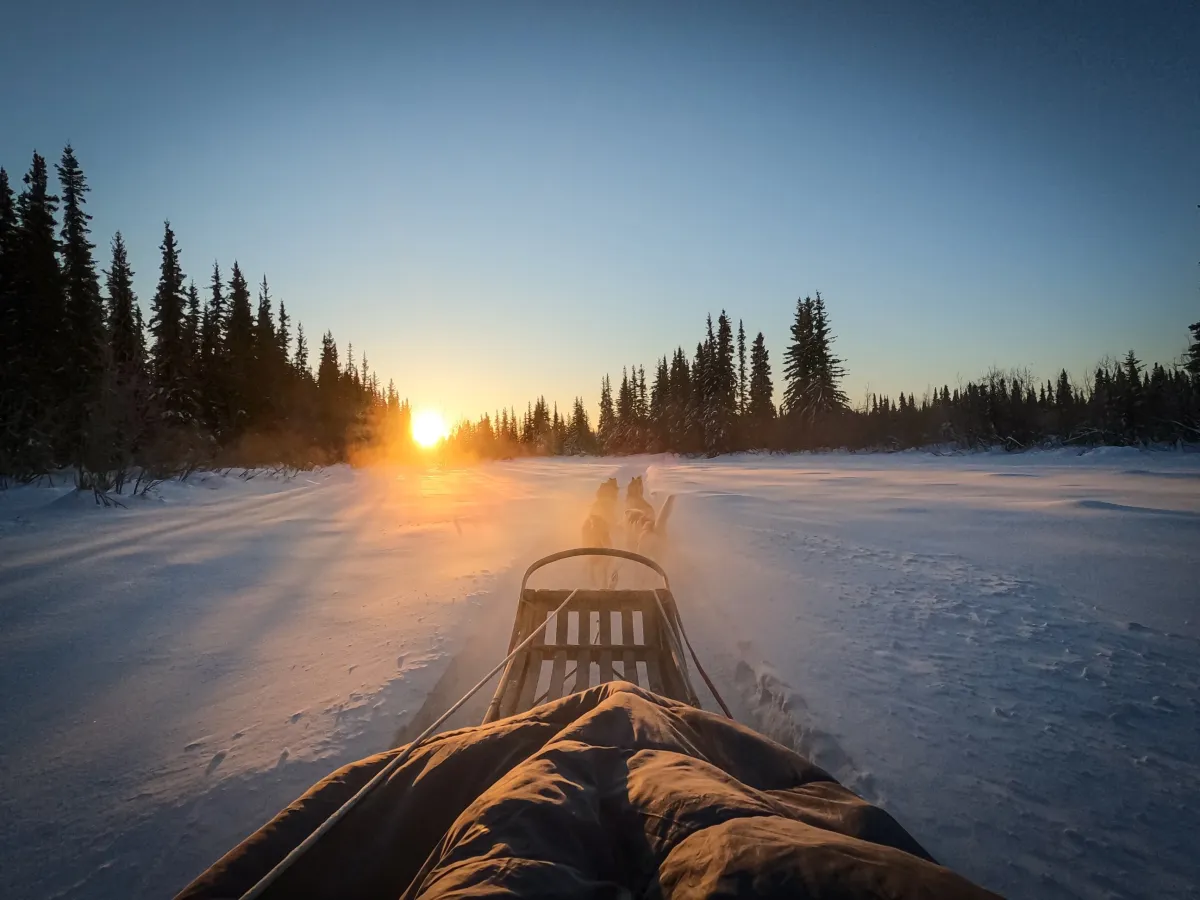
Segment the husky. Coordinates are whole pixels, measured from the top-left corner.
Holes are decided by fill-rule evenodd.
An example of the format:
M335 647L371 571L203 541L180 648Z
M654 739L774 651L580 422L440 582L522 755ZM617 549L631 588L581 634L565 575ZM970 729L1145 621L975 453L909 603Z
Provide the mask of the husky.
M619 497L619 486L616 478L611 478L601 484L581 529L582 547L612 547L612 532L617 520L617 508ZM616 587L617 573L610 557L589 557L588 562L588 569L591 580L597 587Z
M673 507L674 496L668 496L660 513L656 514L652 505L645 498L642 476L632 478L626 490L626 506L624 514L625 538L626 547L635 552L641 552L650 538L660 539L665 537L667 521Z
M653 521L655 513L653 507L645 498L643 480L641 476L635 476L630 481L626 491L626 512L633 510L641 512L647 516Z

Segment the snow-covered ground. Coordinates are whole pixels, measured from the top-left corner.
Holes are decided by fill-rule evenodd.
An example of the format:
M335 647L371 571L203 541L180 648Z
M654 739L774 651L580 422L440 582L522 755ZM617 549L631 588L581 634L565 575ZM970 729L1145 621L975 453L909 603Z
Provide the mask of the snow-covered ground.
M807 753L862 794L886 807L940 860L1000 893L1040 897L1195 896L1200 871L1200 455L1113 451L939 457L922 454L509 462L455 470L329 470L292 479L200 475L123 509L103 509L59 486L0 491L0 897L159 897L170 894L330 769L410 736L504 654L521 568L537 555L574 544L590 494L602 477L646 472L656 495L678 494L670 544L663 552L690 636L719 688L740 718ZM483 714L477 703L452 725Z

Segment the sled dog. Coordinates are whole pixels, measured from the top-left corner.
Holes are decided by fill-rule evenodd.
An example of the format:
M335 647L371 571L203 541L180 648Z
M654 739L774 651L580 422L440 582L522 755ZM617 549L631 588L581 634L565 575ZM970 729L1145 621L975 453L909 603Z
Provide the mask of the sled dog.
M601 484L597 492L588 515L583 524L581 532L581 545L588 547L612 547L612 532L616 524L619 495L619 486L616 478L611 478ZM590 581L598 587L615 587L617 574L612 564L613 560L607 557L590 557L587 562Z
M626 506L624 514L625 540L627 548L635 552L642 552L665 537L667 521L673 506L673 496L668 496L661 511L657 515L652 505L645 498L642 476L632 478L626 490Z

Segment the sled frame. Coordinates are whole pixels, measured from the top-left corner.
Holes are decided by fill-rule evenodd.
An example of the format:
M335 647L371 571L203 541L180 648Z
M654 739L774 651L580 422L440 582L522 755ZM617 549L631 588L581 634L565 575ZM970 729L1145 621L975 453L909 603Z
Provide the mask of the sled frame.
M678 610L665 570L652 559L630 551L598 547L582 547L551 554L532 563L523 575L509 653L534 633L534 639L507 664L484 718L485 724L605 682L624 680L649 688L653 692L697 707L701 706L688 677ZM650 568L662 578L661 589L578 589L563 611L553 613L573 592L565 589L531 589L526 585L533 572L556 561L584 556L602 556L628 560Z

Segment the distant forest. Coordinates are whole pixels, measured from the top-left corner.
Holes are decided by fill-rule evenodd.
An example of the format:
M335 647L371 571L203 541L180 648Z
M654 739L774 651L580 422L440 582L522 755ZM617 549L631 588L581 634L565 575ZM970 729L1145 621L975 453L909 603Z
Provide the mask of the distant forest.
M1189 326L1192 338L1185 358L1176 364L1145 366L1131 349L1122 360L1098 364L1087 384L1075 384L1064 368L1054 380L1039 381L1023 370L994 371L951 390L948 384L922 394L870 395L860 407L852 407L841 386L847 369L833 349L834 337L823 297L799 298L783 359L783 402L776 407L771 361L761 331L748 346L741 320L735 338L730 317L722 310L715 327L709 315L704 335L691 357L680 347L656 362L648 389L644 366L624 368L615 396L611 376L602 378L598 421L593 429L581 397L564 416L540 398L520 415L507 409L458 426L448 442L455 449L485 457L670 452L713 455L746 450L799 451L824 449L889 450L934 446L961 449L1002 447L1009 450L1066 445L1089 446L1107 444L1156 445L1200 440L1200 322Z
M266 277L256 286L256 299L238 261L225 271L215 262L200 287L182 271L180 244L169 223L164 224L158 281L146 322L132 286L133 275L122 234L113 235L102 289L85 206L89 185L71 147L67 146L56 168L61 194L51 193L47 161L35 152L21 192L15 196L6 171L0 167L0 482L27 481L62 468L74 469L79 487L95 489L99 497L205 467L277 465L303 467L346 459L358 447L375 446L387 437L402 445L409 434L409 408L390 381L384 389L363 353L357 363L351 345L342 359L331 332L321 336L316 373L311 370L308 340L300 323L293 324L283 302L274 303Z
M0 484L29 481L66 467L74 471L78 487L95 490L98 500L200 468L277 465L299 468L386 453L390 459L415 453L409 432L410 408L390 380L385 388L350 345L343 359L330 331L322 335L315 373L304 331L272 297L266 277L252 289L237 260L226 271L216 262L198 284L183 273L180 244L169 223L164 224L158 281L144 322L122 234L112 236L107 269L98 269L85 208L89 186L72 148L67 145L56 168L60 194L52 194L47 161L36 152L18 194L0 167ZM1131 350L1123 360L1099 365L1086 384L1074 384L1066 371L1043 383L1018 370L991 373L964 385L892 397L874 394L854 408L843 391L845 364L836 354L828 309L820 293L798 300L782 367L782 403L775 405L775 376L762 332L751 341L724 311L708 324L692 355L679 347L656 362L649 377L641 364L624 369L618 385L607 374L601 381L599 415L594 428L582 397L563 413L543 399L458 424L440 449L445 458L672 452L712 455L742 450L891 449L936 445L961 448L1192 442L1200 439L1200 323L1191 325L1190 349L1179 363L1144 365Z

